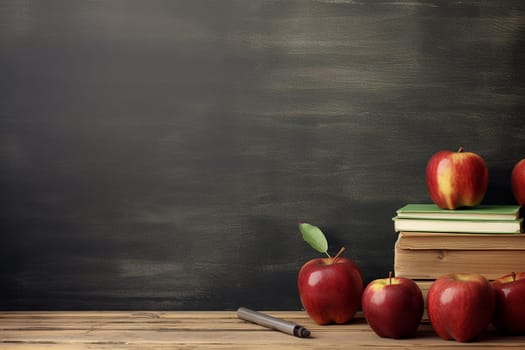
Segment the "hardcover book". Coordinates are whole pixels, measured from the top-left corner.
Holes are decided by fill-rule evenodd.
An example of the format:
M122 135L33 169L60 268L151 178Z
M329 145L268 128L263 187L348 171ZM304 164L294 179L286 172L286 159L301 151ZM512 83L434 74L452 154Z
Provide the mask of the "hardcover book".
M483 233L522 233L522 224L523 218L512 220L496 220L480 219L476 220L468 219L431 219L427 218L423 219L407 218L397 216L393 218L394 224L394 228L396 232L407 231L434 232L440 232Z
M422 233L400 232L394 248L394 267L395 275L420 280L434 280L447 273L476 273L484 275L488 279L492 280L514 271L525 271L525 235L488 235L478 234L462 235L438 233Z
M439 208L436 204L407 204L396 211L397 217L399 218L432 219L463 219L478 220L482 219L495 220L517 220L520 215L520 205L482 205L470 208L468 207L452 210Z
M398 236L397 247L401 249L419 250L430 249L465 250L523 250L525 255L525 234L486 234L464 233L425 232L400 232Z

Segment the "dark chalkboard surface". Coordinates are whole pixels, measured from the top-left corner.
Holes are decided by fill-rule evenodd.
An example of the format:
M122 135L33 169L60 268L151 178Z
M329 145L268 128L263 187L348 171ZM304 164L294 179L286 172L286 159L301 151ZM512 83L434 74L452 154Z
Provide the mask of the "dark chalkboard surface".
M525 90L525 3L518 1L301 1L107 0L74 1L0 0L0 309L234 309L241 305L264 309L300 309L296 286L297 271L305 261L320 255L303 242L296 225L301 220L320 226L329 238L331 253L346 245L348 256L360 265L366 282L386 275L393 266L393 245L396 237L391 219L398 207L410 202L430 202L423 175L427 160L436 150L464 148L482 155L489 165L490 181L485 203L513 203L509 182L512 166L525 155L524 115Z

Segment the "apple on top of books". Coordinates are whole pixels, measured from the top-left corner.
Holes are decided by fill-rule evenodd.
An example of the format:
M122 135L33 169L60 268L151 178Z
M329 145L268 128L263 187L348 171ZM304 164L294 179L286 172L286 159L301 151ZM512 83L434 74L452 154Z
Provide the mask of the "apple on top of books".
M363 289L363 281L359 267L350 259L339 256L345 251L343 246L335 257L328 255L328 243L323 233L318 227L305 223L300 223L299 228L304 240L320 253L324 253L327 257L311 259L303 265L298 274L298 290L302 304L310 318L320 325L324 325L333 323L341 324L351 321L359 307Z
M463 146L457 152L453 152L445 150L435 153L429 160L426 169L426 179L428 190L432 199L436 205L443 209L456 209L462 207L472 207L480 204L484 197L488 186L488 168L483 158L477 154L470 152L464 152Z
M511 174L511 186L513 194L518 204L525 207L525 158L517 162L514 167Z

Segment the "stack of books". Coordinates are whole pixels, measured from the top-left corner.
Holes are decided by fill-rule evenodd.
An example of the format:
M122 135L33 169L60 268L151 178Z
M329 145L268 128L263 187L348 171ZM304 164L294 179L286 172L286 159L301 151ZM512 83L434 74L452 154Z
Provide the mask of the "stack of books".
M433 204L409 204L397 210L397 215L393 218L394 228L398 235L394 250L394 275L414 279L425 295L434 280L447 273L476 273L484 275L487 279L492 280L509 273L525 271L525 234L523 234L523 218L520 213L520 205L483 205L473 208L451 210L441 209Z

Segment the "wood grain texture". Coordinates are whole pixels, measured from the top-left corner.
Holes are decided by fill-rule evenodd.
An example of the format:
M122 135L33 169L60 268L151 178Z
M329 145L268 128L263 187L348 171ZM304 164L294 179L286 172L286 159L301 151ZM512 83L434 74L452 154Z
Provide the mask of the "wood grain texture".
M489 166L490 177L486 203L508 203L513 201L508 180L513 164L524 156L525 135L522 131L525 96L525 5L519 1L425 1L421 2L375 1L163 1L20 1L0 0L0 309L234 309L242 304L260 309L300 309L295 280L301 264L318 255L301 240L296 223L302 220L320 226L327 234L333 253L345 244L349 256L360 265L366 282L387 274L393 267L394 234L391 219L396 209L409 202L429 202L423 175L427 160L436 150L464 148L482 155Z
M157 312L153 311L133 312L106 312L0 312L0 350L38 349L44 348L52 350L71 349L241 349L249 350L269 348L276 349L356 349L368 347L378 349L431 349L436 348L491 349L521 348L525 340L524 336L505 337L488 330L475 342L468 344L442 340L436 336L428 324L421 324L416 338L401 340L396 340L378 337L369 327L361 316L350 324L323 326L316 325L304 312L285 312L267 311L268 314L300 324L311 330L312 334L311 338L298 338L237 319L235 312Z
M396 275L414 279L436 279L448 273L476 273L485 276L488 280L493 280L509 274L509 266L517 271L521 271L525 270L524 250L462 250L432 249L422 250L400 249L396 248L395 252L394 269Z
M475 250L473 251L496 250L501 252L506 250L513 251L525 251L525 235L521 234L492 234L455 233L415 232L399 232L397 241L394 248L408 250L434 250L437 248L444 250Z

